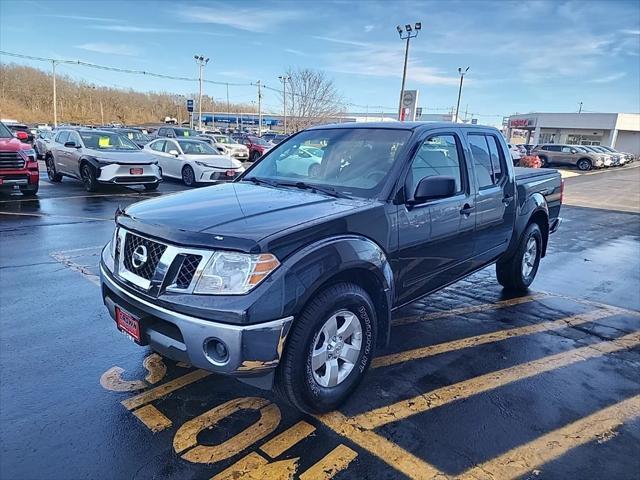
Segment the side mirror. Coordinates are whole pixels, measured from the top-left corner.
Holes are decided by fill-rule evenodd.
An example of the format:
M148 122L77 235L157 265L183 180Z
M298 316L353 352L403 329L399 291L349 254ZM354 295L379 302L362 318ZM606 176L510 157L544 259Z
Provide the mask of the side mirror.
M575 154L577 153L577 150L576 149L572 149L571 148L570 153Z
M78 147L74 141L67 141L69 142L65 142L64 147L69 148L76 148Z
M173 149L168 152L169 154L174 156L177 157L179 156L179 152L177 150Z
M421 179L417 186L412 201L409 203L416 204L424 203L430 200L450 197L456 194L456 183L454 178L450 176L432 176Z

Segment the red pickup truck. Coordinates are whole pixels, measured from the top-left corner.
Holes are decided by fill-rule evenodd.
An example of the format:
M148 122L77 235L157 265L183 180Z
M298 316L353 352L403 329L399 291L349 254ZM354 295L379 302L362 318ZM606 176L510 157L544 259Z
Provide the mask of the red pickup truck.
M0 123L0 191L13 191L17 185L24 195L36 195L39 185L39 169L35 151L32 146L17 139L7 127L2 123Z

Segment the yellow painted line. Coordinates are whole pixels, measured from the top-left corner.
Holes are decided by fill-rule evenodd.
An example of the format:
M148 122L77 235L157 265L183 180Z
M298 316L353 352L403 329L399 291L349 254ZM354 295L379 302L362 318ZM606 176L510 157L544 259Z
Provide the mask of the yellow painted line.
M263 398L257 397L244 397L231 400L208 411L182 425L175 434L173 441L174 450L185 460L195 463L215 463L233 456L248 448L256 442L274 431L280 423L281 415L278 406ZM260 414L260 418L248 427L220 444L214 445L199 445L197 438L198 434L205 429L214 428L219 422L233 414L243 410L257 410Z
M275 437L260 447L260 449L270 457L275 458L280 455L305 438L306 438L315 431L315 427L304 421L301 421Z
M353 420L360 427L366 429L372 429L416 415L451 402L459 400L506 385L510 383L534 376L589 359L640 345L640 332L636 332L611 341L606 341L549 356L536 360L479 376L465 381L439 388L430 392L358 415Z
M132 412L133 414L148 427L151 431L155 433L171 427L173 423L165 415L152 405L146 405Z
M86 217L65 215L49 214L23 213L0 211L0 215L24 216L33 217L59 218L68 218L80 220L101 221L112 221L114 218L104 218Z
M466 480L492 479L513 479L523 477L529 472L542 466L560 457L575 447L594 441L606 441L616 435L615 430L623 424L636 418L640 417L640 396L635 396L589 415L568 425L548 433L524 445L519 446L501 455L471 469L463 473L459 478Z
M195 382L210 375L210 372L198 369L154 388L125 400L121 402L128 410L132 410L161 398L185 386Z
M143 364L148 373L145 377L145 380L150 384L155 384L162 380L166 374L167 368L163 361L162 357L155 352L144 359Z
M220 473L211 478L210 480L289 480L293 479L297 469L298 458L289 459L270 463L263 457L255 452L251 452L240 460Z
M553 321L547 321L532 325L508 329L442 343L378 357L374 358L372 362L372 368L379 368L417 359L421 359L440 354L457 350L500 341L511 338L567 328L594 321L615 314L607 309L600 309L584 314L580 314Z
M398 445L372 431L366 430L357 425L354 421L337 411L315 416L318 420L338 434L355 443L411 479L422 480L444 474L435 467L415 456Z
M50 254L52 258L61 263L66 267L76 272L80 273L83 277L96 285L100 286L100 280L99 276L94 273L88 268L75 262L60 252L54 252Z
M547 294L555 297L564 299L589 306L608 309L617 314L627 314L631 315L636 316L640 315L640 311L620 307L582 298L578 298L565 295L548 293Z
M391 321L393 326L410 324L425 321L463 315L465 314L492 310L510 307L534 301L549 296L549 294L543 293L536 293L531 295L522 297L517 297L512 299L504 300L493 303L489 303L469 306L438 312L433 312L406 317L398 318Z
M332 478L339 472L347 468L350 463L357 457L357 453L351 449L344 445L340 445L299 476L299 480L328 480Z

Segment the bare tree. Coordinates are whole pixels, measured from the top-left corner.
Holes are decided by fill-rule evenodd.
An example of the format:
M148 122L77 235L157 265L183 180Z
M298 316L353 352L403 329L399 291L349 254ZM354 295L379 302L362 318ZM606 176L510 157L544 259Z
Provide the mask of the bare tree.
M287 74L289 81L286 90L287 119L289 131L297 131L315 124L324 123L342 115L345 111L342 98L332 80L326 77L325 72L309 69L295 69L289 68Z

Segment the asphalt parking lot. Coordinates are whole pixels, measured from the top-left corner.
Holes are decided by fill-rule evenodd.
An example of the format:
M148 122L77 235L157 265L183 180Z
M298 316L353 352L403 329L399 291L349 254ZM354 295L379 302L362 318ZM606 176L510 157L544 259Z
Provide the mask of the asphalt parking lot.
M99 251L112 235L114 209L147 198L185 189L178 183L164 182L158 192L115 188L88 195L75 180L52 185L43 176L38 199L0 196L0 477L16 479L152 478L197 479L461 478L480 479L527 478L638 479L640 462L640 167L636 166L567 178L561 228L553 237L531 292L525 297L509 297L498 287L492 267L396 313L391 345L374 359L373 368L355 395L338 411L315 417L302 415L267 392L167 360L127 341L117 330L102 303L97 278Z

